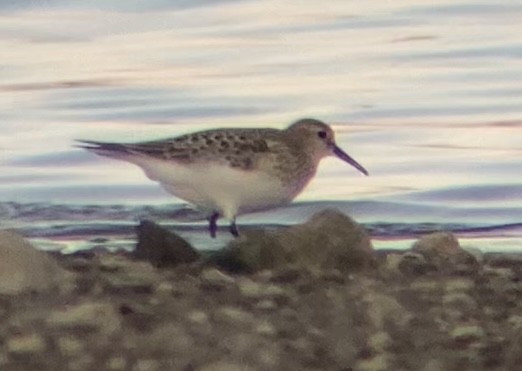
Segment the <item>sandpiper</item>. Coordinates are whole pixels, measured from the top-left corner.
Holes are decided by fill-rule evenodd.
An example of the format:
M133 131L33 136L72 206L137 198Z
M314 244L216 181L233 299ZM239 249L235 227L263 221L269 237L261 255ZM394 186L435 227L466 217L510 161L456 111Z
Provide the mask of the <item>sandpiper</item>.
M336 156L353 166L363 174L368 175L367 170L336 145L333 130L326 124L316 119L307 118L296 121L284 130L268 128L230 128L207 130L161 140L135 143L114 143L80 140L80 147L101 155L130 162L142 168L149 179L159 182L166 191L207 211L211 238L216 236L218 218L224 217L230 221L229 231L235 236L239 235L235 220L238 214L266 209L290 202L303 190L315 174L320 160L327 156Z

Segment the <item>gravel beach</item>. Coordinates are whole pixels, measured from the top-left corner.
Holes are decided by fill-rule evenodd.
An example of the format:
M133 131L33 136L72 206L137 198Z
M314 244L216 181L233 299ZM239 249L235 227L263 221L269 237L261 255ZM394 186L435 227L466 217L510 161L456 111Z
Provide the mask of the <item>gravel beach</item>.
M139 243L135 252L110 252L98 249L67 255L38 251L15 232L0 230L0 370L126 370L139 371L182 370L186 371L293 370L519 370L522 364L522 255L503 253L483 254L462 249L454 235L444 232L423 236L408 251L373 250L370 237L359 224L335 210L327 210L313 216L308 222L279 231L249 231L217 253L202 253L194 250L186 241L151 222L143 222L137 229Z

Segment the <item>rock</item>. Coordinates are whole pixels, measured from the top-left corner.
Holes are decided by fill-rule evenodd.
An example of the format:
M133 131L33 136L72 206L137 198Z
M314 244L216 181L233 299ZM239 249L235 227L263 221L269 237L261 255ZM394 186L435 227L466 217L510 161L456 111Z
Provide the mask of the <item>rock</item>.
M419 253L426 259L427 263L431 264L437 271L446 273L467 274L477 271L480 266L476 258L469 252L462 248L454 234L450 232L437 232L424 236L414 243L411 249L413 253Z
M205 288L213 289L220 288L233 284L235 280L231 275L226 274L215 268L210 268L203 270L200 276L202 284Z
M109 359L106 364L108 370L115 371L123 371L127 369L127 363L124 357L118 356Z
M45 253L37 250L19 234L11 231L0 231L0 294L14 295L29 291L40 292L55 288L62 288L70 279L73 275L59 266L56 261Z
M208 364L198 369L197 371L252 371L255 370L251 368L241 364L233 363L225 361L219 361L214 363Z
M207 314L203 311L199 310L194 310L188 314L187 317L192 323L201 325L205 325L209 323L209 319Z
M384 329L387 325L392 324L400 328L406 328L414 316L396 300L393 296L380 293L374 291L370 291L364 295L363 300L367 307L366 313L367 313L370 325L375 329L379 331Z
M142 293L151 293L160 279L160 276L157 269L156 269L148 263L131 261L119 257L116 259L107 259L110 260L115 260L110 265L111 269L118 267L116 272L105 273L103 276L104 288L107 291L123 294ZM108 264L106 261L104 264Z
M422 275L436 270L436 267L432 263L428 262L422 254L413 252L405 252L400 258L398 265L398 269L402 274L409 275Z
M71 306L61 310L57 310L51 313L45 322L48 326L63 330L76 329L82 329L85 331L98 331L108 336L119 330L121 326L121 320L118 313L112 304L100 302L86 302Z
M462 325L457 327L452 330L450 335L453 339L458 345L466 346L471 343L479 341L485 336L485 332L483 328L479 326L473 325Z
M135 253L135 258L147 260L157 267L175 266L180 264L193 262L199 259L200 255L188 242L176 234L166 230L155 223L144 219L137 227L138 242Z
M185 369L181 366L188 363L192 355L191 352L195 346L195 341L193 337L181 324L174 322L170 322L154 328L151 332L141 333L136 339L136 343L131 348L132 355L140 359L151 359L158 360L167 358L173 360L168 369L177 370ZM166 368L159 368L162 370Z
M84 347L81 341L75 337L71 336L65 336L58 339L57 344L58 348L63 356L75 356L83 353Z
M29 334L27 335L17 335L7 340L6 347L7 351L9 355L18 358L25 357L29 357L38 355L44 352L46 348L46 344L44 339L38 334Z
M251 313L237 307L229 306L222 306L216 310L215 315L215 319L220 322L228 324L241 325L248 325L253 323L255 317Z
M151 359L143 359L137 361L135 367L134 365L133 371L159 371L161 367L160 368L160 364L157 360Z
M327 209L316 214L305 223L293 226L281 231L254 231L246 232L239 238L231 242L217 261L224 268L253 272L265 269L282 269L294 266L315 270L324 270L335 269L344 273L376 266L376 257L371 245L368 233L358 224L349 217L336 210Z
M378 354L371 358L362 360L357 363L355 369L362 371L385 371L393 369L390 364L390 361L388 356L384 354Z
M507 252L491 252L484 254L484 262L492 267L500 267L507 268L518 267L522 267L522 253L518 252L511 253Z

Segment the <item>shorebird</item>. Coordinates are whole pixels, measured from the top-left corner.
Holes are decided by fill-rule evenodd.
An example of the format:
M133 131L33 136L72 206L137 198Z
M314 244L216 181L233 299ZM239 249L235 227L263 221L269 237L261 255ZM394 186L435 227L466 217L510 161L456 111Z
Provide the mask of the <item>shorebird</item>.
M216 236L218 218L223 217L230 221L229 229L231 234L237 237L239 233L236 224L237 214L268 209L290 202L304 189L316 173L320 160L328 156L335 156L355 167L361 173L368 175L366 169L336 145L334 133L330 126L318 120L305 117L282 130L267 128L227 128L202 131L166 139L134 143L116 143L80 140L78 146L100 155L130 162L142 168L148 178L159 183L166 191L207 211L209 224L209 231L212 238Z

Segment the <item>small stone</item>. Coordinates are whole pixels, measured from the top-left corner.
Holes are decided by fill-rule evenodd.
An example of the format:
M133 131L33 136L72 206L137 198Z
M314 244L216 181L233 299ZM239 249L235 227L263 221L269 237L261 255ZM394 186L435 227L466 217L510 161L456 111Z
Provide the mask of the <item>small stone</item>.
M457 327L453 329L450 335L458 344L465 345L476 342L482 339L486 335L482 327L474 325L463 325Z
M382 352L390 347L392 343L392 340L390 336L387 332L381 331L377 333L370 336L368 340L368 344L374 351L378 352Z
M462 315L467 315L471 311L477 308L477 304L475 300L469 295L464 293L460 293L456 292L458 293L453 293L447 294L443 296L442 301L443 305L447 306L451 306L460 309L458 310L464 314Z
M264 285L256 282L247 277L243 277L238 281L238 285L241 295L247 298L254 299L258 299L264 295Z
M108 370L115 371L122 371L126 369L127 363L124 357L118 356L119 357L114 357L110 358L107 362L107 366Z
M277 330L274 326L273 324L268 321L264 321L260 323L255 327L255 330L258 334L266 336L273 336L277 334Z
M134 351L136 356L148 359L169 356L175 356L179 359L184 356L189 354L194 345L194 341L191 335L187 332L185 328L175 323L170 323L159 326L151 332L139 338Z
M241 325L252 323L255 317L250 313L239 308L230 306L224 306L217 309L215 315L217 320L219 321Z
M93 357L89 355L84 355L78 358L75 358L69 362L68 367L68 371L89 371L93 369L93 365L95 361Z
M356 365L354 369L362 371L385 371L393 369L390 364L389 357L385 354L378 354L373 357L368 359L360 360Z
M201 274L201 280L205 287L212 288L219 288L227 286L232 284L236 281L233 277L215 268L209 268L204 270Z
M470 253L461 247L455 235L450 232L436 232L422 237L414 243L411 249L414 252L423 255L427 262L433 265L438 272L465 274L478 270L479 266L477 259Z
M508 318L507 322L512 328L518 330L522 330L522 315L512 315Z
M81 328L90 331L100 331L105 334L110 335L117 331L121 328L121 319L113 305L106 303L87 302L78 304L59 310L52 312L46 321L49 326L61 329L66 329Z
M367 314L374 329L382 330L387 323L392 323L400 327L406 327L413 317L393 296L372 292L368 292L363 299L367 306Z
M275 301L271 299L265 299L260 301L254 306L258 309L266 311L270 311L274 310L278 307Z
M158 271L148 263L140 262L133 262L126 259L118 273L110 274L106 274L104 277L105 289L110 292L125 293L133 294L136 293L151 293L155 284L160 278Z
M436 270L435 266L431 263L427 261L425 257L422 254L413 252L405 252L402 256L398 264L398 268L401 273L407 275L423 275Z
M225 361L221 361L217 362L205 365L196 371L254 371L254 369L242 364L233 363Z
M160 282L156 287L155 290L158 295L165 296L171 295L175 290L174 289L174 285L170 282L166 281L162 281L164 282Z
M287 295L284 289L277 285L273 284L264 284L256 282L251 279L246 277L242 277L238 282L238 287L241 294L245 297L249 299L256 300L260 300L265 298L278 299L285 298Z
M187 318L192 322L196 324L204 324L208 323L208 315L204 312L200 310L194 310L187 315Z
M133 369L133 371L153 371L160 370L160 364L158 361L151 359L141 359L136 362L136 363Z
M59 338L57 342L58 348L63 355L68 356L74 356L79 354L83 352L83 344L76 337L69 336Z
M446 287L445 287L447 292L457 292L468 291L472 290L475 286L475 284L472 279L467 278L455 278L457 279L452 279L447 281L446 283Z
M17 335L12 337L7 340L6 347L8 354L12 356L17 357L32 356L40 354L44 352L46 348L46 343L42 336L38 334L30 334L28 335Z

